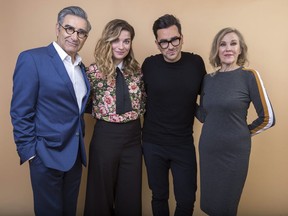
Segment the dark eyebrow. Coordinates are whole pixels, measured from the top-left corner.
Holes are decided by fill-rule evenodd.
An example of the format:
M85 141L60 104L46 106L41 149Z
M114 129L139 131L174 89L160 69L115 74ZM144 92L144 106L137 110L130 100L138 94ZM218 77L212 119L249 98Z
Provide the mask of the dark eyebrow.
M175 39L177 39L181 37L182 36L176 36L171 38L169 39L171 40L163 39L158 42L169 42Z

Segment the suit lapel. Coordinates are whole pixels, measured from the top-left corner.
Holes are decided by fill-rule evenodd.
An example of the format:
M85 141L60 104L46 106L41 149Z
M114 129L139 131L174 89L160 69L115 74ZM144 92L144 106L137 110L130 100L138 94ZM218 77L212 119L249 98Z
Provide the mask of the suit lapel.
M60 57L54 47L52 43L48 46L48 50L51 57L51 60L55 69L65 84L65 85L68 89L75 101L77 102L76 96L75 93L72 82L71 82L70 78L62 61Z
M87 91L85 96L82 101L82 106L81 113L84 112L86 105L88 99L90 94L90 84L87 77L85 67L83 63L81 63L80 66L83 77L87 88Z

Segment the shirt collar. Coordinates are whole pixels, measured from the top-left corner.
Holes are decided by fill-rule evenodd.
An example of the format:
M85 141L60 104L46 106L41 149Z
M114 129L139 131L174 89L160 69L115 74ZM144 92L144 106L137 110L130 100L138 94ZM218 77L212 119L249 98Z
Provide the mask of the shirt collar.
M118 67L122 72L123 62L123 61L117 65L116 68Z
M72 62L71 59L71 57L57 44L54 40L53 45L56 50L62 61L67 60L71 62ZM78 54L78 52L76 55L76 59L75 60L74 65L77 65L81 63L82 59Z

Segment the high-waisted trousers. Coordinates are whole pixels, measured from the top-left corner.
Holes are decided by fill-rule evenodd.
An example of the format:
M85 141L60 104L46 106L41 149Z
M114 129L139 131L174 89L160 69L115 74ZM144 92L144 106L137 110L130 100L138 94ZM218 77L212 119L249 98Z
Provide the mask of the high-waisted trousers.
M95 124L93 136L90 144L89 153L88 176L87 183L86 198L84 214L86 216L110 216L114 215L119 216L137 216L141 215L141 199L142 163L141 134L141 128L140 119L126 123L112 123L99 120Z

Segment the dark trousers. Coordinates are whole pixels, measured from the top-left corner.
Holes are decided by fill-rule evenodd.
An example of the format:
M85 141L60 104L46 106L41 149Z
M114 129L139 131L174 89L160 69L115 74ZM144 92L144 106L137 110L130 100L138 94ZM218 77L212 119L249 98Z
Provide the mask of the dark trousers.
M36 216L76 216L77 201L82 172L82 166L80 157L78 157L73 167L69 171L65 172L52 169L45 167L40 158L37 156L29 162L30 170L30 174L33 192L34 200L34 210Z
M173 179L174 193L176 201L176 207L174 215L177 216L190 216L193 214L197 185L197 170L195 150L193 143L189 143L185 145L166 146L143 142L143 150L145 162L147 170L149 187L152 191L152 210L154 216L169 216L169 208L168 204L169 194L169 169L171 169Z
M114 215L121 216L137 216L141 215L142 165L141 132L140 120L137 120L126 123L112 123L97 120L94 130L93 136L90 145L89 156L88 175L84 216L110 216Z

